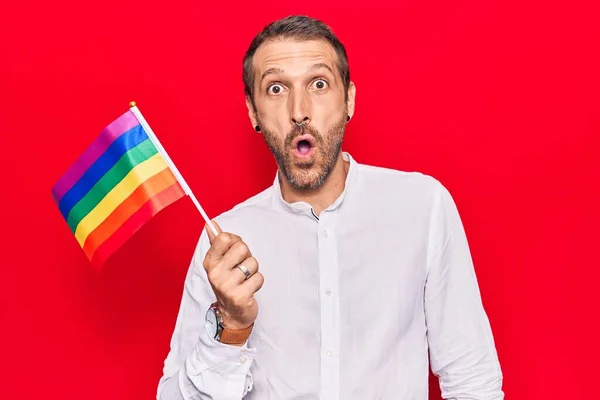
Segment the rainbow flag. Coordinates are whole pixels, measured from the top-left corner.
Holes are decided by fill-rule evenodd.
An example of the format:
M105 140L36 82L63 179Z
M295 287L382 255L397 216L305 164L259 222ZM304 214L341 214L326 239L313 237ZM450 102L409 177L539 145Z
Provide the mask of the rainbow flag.
M186 195L185 191L173 172L163 154L162 147L143 118L133 103L133 107L104 128L95 140L56 183L52 189L54 201L88 259L96 266L100 265L131 237L139 229L160 211Z

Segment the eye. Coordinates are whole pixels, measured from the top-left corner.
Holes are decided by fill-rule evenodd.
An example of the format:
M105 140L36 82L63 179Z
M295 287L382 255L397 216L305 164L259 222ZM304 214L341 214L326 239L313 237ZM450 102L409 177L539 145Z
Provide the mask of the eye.
M322 90L326 89L328 84L326 80L322 79L318 79L313 82L313 86L318 90Z
M280 84L272 84L274 85L270 85L267 90L269 94L276 94L274 95L280 94L283 90L283 86Z

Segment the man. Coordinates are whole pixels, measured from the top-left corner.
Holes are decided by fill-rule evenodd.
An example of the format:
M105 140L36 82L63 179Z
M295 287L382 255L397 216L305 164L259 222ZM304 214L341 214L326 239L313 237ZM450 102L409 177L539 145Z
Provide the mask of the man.
M157 395L157 399L294 399L427 400L429 360L446 399L503 399L502 376L488 319L483 308L465 233L451 195L437 180L419 173L407 173L360 164L341 150L345 129L354 114L356 89L350 78L345 48L327 26L312 18L294 16L271 23L250 44L242 67L250 122L263 136L279 167L273 186L216 218L217 237L206 226L201 236L185 281L181 306Z

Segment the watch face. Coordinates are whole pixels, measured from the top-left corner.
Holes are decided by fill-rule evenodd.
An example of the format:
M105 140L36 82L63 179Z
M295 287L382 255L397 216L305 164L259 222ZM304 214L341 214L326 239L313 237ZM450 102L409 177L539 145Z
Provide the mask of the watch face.
M215 338L217 334L218 328L218 323L216 315L214 311L215 310L209 309L206 314L206 328L210 336L210 337Z

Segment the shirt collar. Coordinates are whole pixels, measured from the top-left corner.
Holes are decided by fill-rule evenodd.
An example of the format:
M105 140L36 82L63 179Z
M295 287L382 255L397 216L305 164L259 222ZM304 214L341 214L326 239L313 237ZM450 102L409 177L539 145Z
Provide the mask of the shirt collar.
M291 211L295 213L307 213L310 215L312 208L308 202L300 201L290 203L283 199L281 191L281 187L279 182L278 175L279 171L277 170L273 184L273 190L274 194L273 199L273 207L278 210L286 212ZM342 152L342 158L350 163L348 173L346 177L344 190L338 197L325 211L330 211L339 207L347 193L353 183L358 164L348 152Z

